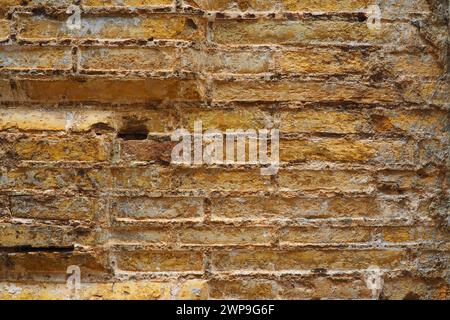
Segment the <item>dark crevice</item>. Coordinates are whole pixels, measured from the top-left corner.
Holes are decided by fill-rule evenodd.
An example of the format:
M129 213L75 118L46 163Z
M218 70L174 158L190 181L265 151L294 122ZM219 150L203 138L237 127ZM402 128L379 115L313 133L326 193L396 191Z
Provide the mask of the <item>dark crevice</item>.
M118 134L118 138L125 140L146 140L148 135L149 134L142 132L138 132L140 133L120 133Z
M56 247L57 246L37 247L33 247L30 245L23 245L25 246L4 247L0 247L0 253L20 253L41 252L49 252L70 253L74 251L74 246Z

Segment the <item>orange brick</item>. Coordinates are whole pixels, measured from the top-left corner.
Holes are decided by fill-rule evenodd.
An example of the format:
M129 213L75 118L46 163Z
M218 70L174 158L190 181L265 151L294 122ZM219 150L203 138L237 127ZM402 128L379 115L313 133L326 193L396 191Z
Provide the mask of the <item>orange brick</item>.
M139 251L123 252L117 253L117 257L118 267L120 270L124 270L140 272L157 272L190 271L194 272L203 270L203 256L201 252L189 251L176 251L172 250L170 251Z

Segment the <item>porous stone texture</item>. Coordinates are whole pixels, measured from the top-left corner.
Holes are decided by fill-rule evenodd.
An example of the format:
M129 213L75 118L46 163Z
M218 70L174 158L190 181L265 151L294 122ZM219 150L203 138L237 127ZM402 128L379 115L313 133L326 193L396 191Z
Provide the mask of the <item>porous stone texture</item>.
M450 299L449 246L450 162L448 0L257 0L78 0L0 0L0 299L367 299L373 296L366 284L368 267L379 266L384 281L379 299ZM221 165L184 166L171 164L171 135L178 127L193 130L195 120L202 120L204 129L280 129L280 169L275 176L261 176L259 166ZM369 29L367 7L378 3L382 12L381 29ZM73 4L81 9L81 29L69 29L67 8ZM74 278L67 271L70 266L80 267L80 287L67 286Z

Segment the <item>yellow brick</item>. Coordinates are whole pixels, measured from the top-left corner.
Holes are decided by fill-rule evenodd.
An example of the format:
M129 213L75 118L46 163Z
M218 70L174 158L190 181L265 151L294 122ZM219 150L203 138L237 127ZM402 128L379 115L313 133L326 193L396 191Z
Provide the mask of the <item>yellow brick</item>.
M203 280L194 279L192 280L188 280L181 284L180 290L177 296L177 299L182 300L207 300L209 295L208 290L208 285L207 281Z
M381 141L359 140L355 141L344 139L312 139L310 140L292 140L280 142L280 157L282 161L309 161L313 160L330 161L376 161L386 163L413 163L415 146L411 143L405 143L401 141Z
M302 49L298 51L284 51L277 60L277 69L285 72L300 73L362 73L365 69L365 58L362 52L358 51L348 51L326 48L328 49Z
M0 277L3 279L7 278L11 280L19 279L23 280L50 277L55 281L66 281L68 267L74 265L79 266L81 270L81 279L83 282L88 279L94 277L101 278L107 276L110 271L107 265L106 257L105 253L100 251L95 252L44 252L12 253L8 254L2 253L0 257Z
M269 244L271 240L271 231L260 227L249 228L210 226L207 227L185 228L177 230L177 238L180 243L192 245L244 245L260 245Z
M282 232L281 243L300 243L304 244L311 243L336 243L341 244L345 243L368 242L372 240L372 233L370 229L361 227L341 228L322 227L318 228L291 227L283 230Z
M240 21L218 20L214 28L214 40L222 44L306 44L318 42L325 43L350 42L380 44L389 43L399 45L399 44L414 43L420 42L417 31L405 24L391 24L385 23L381 29L370 30L365 22L321 21L279 21L275 20L265 21L246 20Z
M212 253L212 260L213 270L218 271L245 270L268 270L272 271L293 270L298 270L319 268L330 269L366 269L372 265L378 265L379 267L392 268L399 267L402 261L405 257L405 252L398 250L338 250L283 250L279 251L267 250L235 250L231 252L217 251Z
M15 129L27 131L61 131L68 130L78 132L88 131L97 125L102 124L113 127L116 126L113 112L105 110L87 109L83 110L77 109L69 109L63 110L51 108L34 109L32 108L4 108L0 110L0 129L4 130L11 129Z
M376 113L371 116L374 129L379 132L396 132L404 134L438 136L443 132L448 120L447 115L444 111L430 110L397 111L393 110L391 111L386 111L380 114Z
M8 21L0 19L0 41L3 41L8 39L9 38L10 30L10 26Z
M43 219L66 220L94 220L95 216L104 214L104 203L99 199L91 197L75 197L53 196L36 196L19 195L10 197L11 209L11 213L14 217L32 219Z
M324 0L319 1L311 0L300 1L292 0L282 0L285 9L289 11L324 12L342 12L363 11L367 6L372 4L372 0L340 0L342 1Z
M123 0L119 2L112 0L83 0L83 6L90 7L98 7L121 6L140 7L147 6L169 6L173 4L173 0Z
M0 224L0 237L2 246L9 247L19 246L42 247L69 247L75 245L96 245L98 235L90 229L83 227L74 228L62 226L28 225Z
M131 189L167 189L170 187L171 179L171 171L165 168L154 166L147 168L134 167L130 168L114 168L112 172L114 183L115 188L124 189L130 188Z
M72 66L71 48L47 47L24 47L24 48L13 46L4 46L0 48L0 66L8 70L25 70L29 69L50 70L70 70Z
M140 197L120 197L112 200L112 214L118 219L126 219L138 221L144 219L190 219L203 217L204 212L203 203L203 199L191 197L187 198L171 197L160 198Z
M205 10L216 11L233 11L238 10L242 11L265 10L269 11L274 9L278 6L277 0L238 0L240 1L222 0L209 1L207 0L184 0L184 3L190 5L194 6L199 7Z
M379 87L373 87L359 83L350 83L346 84L342 83L322 82L301 82L285 81L263 82L258 81L246 82L241 81L231 82L216 82L216 87L213 93L213 99L218 102L239 101L251 102L264 101L350 101L366 103L395 102L401 99L400 95L394 88L387 85ZM246 91L241 89L246 87Z
M41 138L37 138L21 139L15 143L15 152L18 158L22 160L45 161L105 161L110 158L109 143L105 140L96 138L88 139L75 137L62 139L43 137Z
M149 272L198 271L203 271L203 256L201 252L191 251L177 251L171 250L169 251L141 251L123 252L117 253L118 268L121 270Z
M165 230L161 228L130 228L110 228L109 243L120 244L151 244L165 244L171 242L170 233Z
M330 133L357 133L370 131L370 122L367 116L361 113L355 112L324 110L293 110L291 111L283 111L279 112L280 130L287 133L305 133L309 132Z
M277 296L278 287L276 282L274 281L263 279L251 279L225 280L214 278L209 281L210 295L212 299L248 299L252 300L259 299L275 299Z
M271 64L273 57L272 52L251 50L207 50L203 49L199 50L190 49L182 50L180 61L182 70L200 72L223 73L242 73L247 74L267 72L271 69Z
M0 172L0 188L41 189L66 188L80 190L94 190L107 187L111 185L111 178L109 170L101 169L83 169L61 168L14 168Z
M0 283L0 299L11 300L64 300L76 298L84 300L128 300L126 299L141 300L170 299L170 284L165 282L151 281L140 281L138 282L130 281L125 282L105 283L81 283L77 298L65 283L38 282L30 283L19 283L4 282Z
M174 48L96 48L91 48L87 47L81 49L81 68L88 70L113 70L158 71L173 71L176 63L176 53Z
M326 170L318 171L307 171L283 169L279 171L279 181L280 187L295 190L331 190L351 192L358 191L370 191L373 187L371 182L372 178L368 172L360 171L330 171Z
M82 26L80 30L71 31L66 28L65 21L45 18L41 16L37 16L29 18L23 16L19 20L19 28L20 32L18 38L26 40L65 39L109 39L113 40L134 39L168 39L191 40L201 40L205 35L205 21L194 17L191 18L159 15L148 17L84 17L82 20Z
M270 187L270 176L261 176L260 170L232 170L210 169L201 169L197 170L193 169L187 169L179 172L175 177L180 184L178 188L181 190L234 190L248 191L265 190Z
M194 129L194 121L201 121L203 130L212 129L217 129L224 132L229 129L231 130L236 129L248 130L249 129L261 129L274 127L272 117L269 113L256 108L247 108L243 109L207 110L198 109L186 110L182 115L183 126L192 132Z
M50 103L71 102L98 102L121 103L126 104L144 102L169 100L173 99L191 101L200 99L201 83L192 80L164 79L137 79L131 80L97 78L84 81L79 81L63 79L29 80L15 80L12 85L10 81L0 81L0 88L4 94L0 97L0 101L29 101Z
M366 216L375 217L393 217L401 213L402 215L413 214L418 214L413 208L409 213L408 201L401 198L397 199L386 199L367 196L355 197L332 197L328 198L324 197L279 197L273 196L267 197L249 196L243 197L220 197L211 199L211 213L214 220L231 218L238 219L258 219L262 220L277 219L319 218L344 217L362 217Z

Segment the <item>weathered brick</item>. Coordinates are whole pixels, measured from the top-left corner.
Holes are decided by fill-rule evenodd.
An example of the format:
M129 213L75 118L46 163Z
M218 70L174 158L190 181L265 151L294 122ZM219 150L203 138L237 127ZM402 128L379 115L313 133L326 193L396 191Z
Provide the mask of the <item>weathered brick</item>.
M138 244L142 243L149 244L162 244L170 242L170 235L166 229L160 228L133 228L115 228L110 230L109 243L120 244Z
M48 252L4 253L0 254L0 279L14 280L18 279L23 280L31 279L50 278L54 280L65 281L67 276L67 267L74 265L79 267L81 271L81 280L87 282L94 278L99 279L107 277L110 272L104 252L51 252L50 248Z
M204 280L196 279L188 280L181 284L180 289L176 298L182 300L206 300L209 295L208 286L208 282Z
M344 228L328 227L307 228L309 227L292 227L287 228L282 231L281 243L336 243L340 244L345 243L362 243L380 240L393 243L399 243L416 241L423 242L437 240L443 236L439 235L438 230L431 227L351 227Z
M20 17L18 26L21 31L18 36L19 39L28 40L74 39L97 40L101 39L112 40L141 39L141 40L156 39L201 40L205 35L205 21L198 18L192 17L157 15L145 17L138 16L132 17L82 17L81 22L81 29L72 31L67 28L65 21L43 17L45 16Z
M76 190L97 190L103 188L111 187L111 178L109 170L98 169L46 168L14 168L0 172L0 188L36 189L70 188Z
M328 49L314 49L304 49L296 51L283 51L276 60L276 64L277 70L294 73L362 73L365 69L365 59L367 59L366 55L362 52L358 50Z
M214 40L221 44L289 44L336 43L387 44L416 44L421 42L417 30L406 24L402 24L384 23L380 30L370 30L366 22L320 21L306 21L264 20L263 21L253 20L217 20L214 27Z
M275 9L278 5L278 1L264 0L246 0L242 1L220 0L213 1L203 0L183 0L185 4L201 8L205 10L214 11L233 11L238 10L242 11L265 10L269 11Z
M364 114L357 112L344 111L324 110L292 110L290 111L281 111L275 116L279 118L280 126L280 131L288 133L305 133L309 132L326 133L358 133L369 132L371 128L370 123L370 119Z
M121 155L121 159L127 161L157 161L166 163L170 163L172 150L176 143L174 142L162 142L151 140L133 140L129 141L122 141L120 144Z
M371 292L367 287L364 278L348 276L325 277L319 276L310 276L301 278L291 277L278 281L277 283L279 287L279 295L281 299L367 299L365 300L371 299Z
M204 215L203 199L190 197L189 198L171 197L149 198L151 197L119 197L112 200L112 213L117 219L136 220L138 221L144 219L191 219L200 218Z
M133 70L138 71L173 71L176 63L176 48L140 48L136 47L128 48L101 48L83 47L81 50L81 58L80 65L82 69L89 70L107 70L105 71L116 70L121 71L125 70L129 71Z
M421 136L433 136L440 135L446 132L447 129L445 129L449 122L449 116L445 112L434 110L419 110L405 111L389 110L391 111L378 112L374 112L370 117L371 124L377 132L388 133L397 133L404 134L404 133Z
M90 7L106 7L115 6L113 7L120 6L140 7L153 6L169 6L173 4L173 0L124 0L120 1L108 0L83 0L83 6Z
M124 270L140 272L172 272L179 271L177 272L187 271L196 272L203 270L203 255L201 252L193 251L156 251L139 251L121 252L116 254L118 266L119 270Z
M0 68L8 70L27 70L31 69L48 70L67 70L71 69L72 65L71 49L62 47L26 47L4 46L0 48Z
M351 192L360 191L358 192L370 191L373 187L370 173L362 171L330 171L326 170L318 171L308 171L283 169L279 171L279 184L281 188L286 188L296 190L333 190Z
M115 127L114 112L100 109L90 109L80 110L68 109L64 110L52 108L43 108L39 110L19 107L20 108L9 108L0 110L0 130L16 129L26 131L60 131L69 130L75 132L86 132L99 125Z
M214 246L219 245L266 245L270 243L271 239L271 230L258 227L243 228L235 227L206 226L208 227L183 228L176 232L177 234L177 238L180 243L192 245L210 245Z
M26 225L0 223L0 232L1 246L8 247L14 247L27 246L35 248L46 247L68 247L76 245L93 245L100 241L100 235L86 227L47 226L38 224Z
M222 81L217 81L213 95L213 99L218 102L237 101L251 102L266 101L322 101L326 102L341 101L350 101L368 103L393 102L399 101L401 96L394 88L388 85L379 86L375 87L358 83L345 84L341 83L321 82L296 82L284 80L283 81L265 82L258 81L248 82L238 81L234 82ZM244 86L246 90L241 90Z
M439 179L435 171L425 171L427 170L416 172L406 171L388 170L384 170L379 172L377 176L377 182L379 190L389 193L392 192L401 192L407 190L431 190L435 188L439 187Z
M258 299L263 296L266 299L276 299L278 289L275 281L263 279L247 279L229 280L213 279L209 281L210 295L212 299Z
M178 118L177 112L170 108L162 109L140 108L139 111L132 107L117 110L117 126L120 132L125 134L146 131L149 133L170 133L175 129L180 127L179 116Z
M211 198L211 212L213 219L283 219L349 217L394 217L398 216L407 217L417 213L415 209L413 211L409 199L399 198L387 199L367 196L355 197L331 197L327 198L319 197L260 197L255 196L251 197L237 197Z
M307 140L289 140L280 142L280 160L289 162L319 160L326 161L375 161L385 163L413 163L415 146L411 143L406 143L402 141L381 141L361 140L353 141L345 139L311 139Z
M10 34L10 26L8 20L6 20L0 19L0 41L3 41L8 39Z
M113 168L112 171L113 179L115 188L124 189L130 188L133 189L166 189L170 187L171 180L171 171L161 167L153 166L148 168L142 167L118 168Z
M278 251L270 250L236 250L232 251L217 251L212 254L213 271L249 270L269 270L274 271L312 269L316 268L347 269L365 269L372 265L377 265L381 267L390 268L399 267L406 255L403 251L397 250L342 250L338 251L330 250L282 250Z
M187 49L182 52L180 60L181 69L184 70L197 72L224 73L248 74L270 72L273 55L271 52L263 51L237 50L199 50Z
M32 137L31 138L19 139L14 145L14 149L16 157L21 160L46 161L105 161L110 159L110 144L106 141L100 138L88 138L72 137L68 138Z
M194 109L182 114L182 120L183 126L193 133L195 121L201 121L203 130L212 129L217 129L226 132L226 130L240 129L244 130L253 129L261 129L273 127L273 121L272 116L268 112L255 108L247 108L243 109L228 109L216 110Z
M75 220L93 220L102 216L105 209L105 205L100 199L92 197L76 196L71 197L63 196L46 196L17 195L10 198L12 216L20 218L33 219Z
M186 170L181 170L175 175L174 186L181 190L239 190L243 191L250 190L265 190L270 188L270 176L261 176L260 170L235 170L213 169L201 169L197 170L193 169L184 169Z
M129 281L124 282L104 283L81 283L78 292L78 298L85 300L125 300L130 299L143 300L166 299L170 298L170 283L155 281L141 281L137 282ZM0 299L11 300L60 300L73 299L75 295L67 286L65 283L55 283L47 282L25 283L19 282L15 283L7 282L2 282L0 285Z
M98 78L96 79L82 80L78 81L74 80L57 79L35 80L28 80L0 81L0 88L3 92L0 101L33 102L43 102L47 103L58 102L104 102L128 104L133 103L156 101L171 99L192 101L200 99L198 82L189 80L184 81L176 79L141 79L129 80L107 79Z

